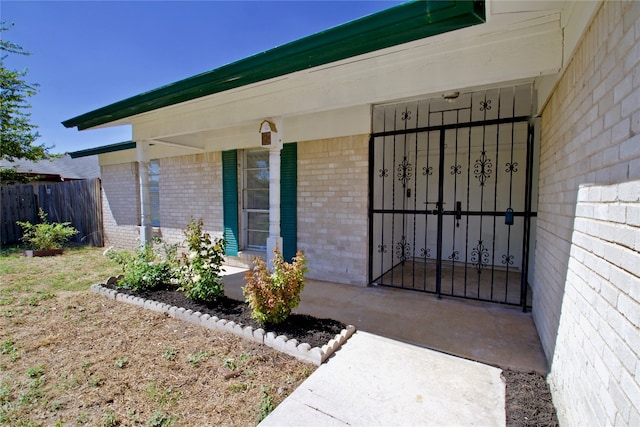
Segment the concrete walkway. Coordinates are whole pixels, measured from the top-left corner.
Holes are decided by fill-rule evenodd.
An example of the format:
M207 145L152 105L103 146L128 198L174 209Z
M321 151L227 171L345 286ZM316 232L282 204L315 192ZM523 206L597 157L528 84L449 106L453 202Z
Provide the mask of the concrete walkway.
M500 369L359 331L354 334L333 357L320 367L289 396L261 423L260 427L279 426L346 426L478 425L485 426L505 426L505 387L500 375Z

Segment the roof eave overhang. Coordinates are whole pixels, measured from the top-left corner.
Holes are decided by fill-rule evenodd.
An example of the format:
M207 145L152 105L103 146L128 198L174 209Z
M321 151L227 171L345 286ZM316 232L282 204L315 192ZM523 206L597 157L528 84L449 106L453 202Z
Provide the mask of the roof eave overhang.
M126 141L124 142L116 143L88 149L71 152L68 153L72 159L89 156L103 154L137 148L136 147L136 141Z
M406 3L286 44L221 67L100 108L65 121L63 125L68 128L76 127L80 130L96 127L147 112L289 74L405 43L471 26L485 22L485 0L426 0Z

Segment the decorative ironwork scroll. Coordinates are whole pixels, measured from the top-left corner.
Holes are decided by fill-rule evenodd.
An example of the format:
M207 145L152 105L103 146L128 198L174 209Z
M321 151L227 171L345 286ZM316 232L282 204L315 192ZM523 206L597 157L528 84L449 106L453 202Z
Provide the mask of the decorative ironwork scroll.
M482 151L480 158L475 161L474 168L474 175L479 181L481 186L484 186L486 180L490 178L492 173L492 160L486 156L486 151Z
M413 173L413 166L408 161L405 155L402 162L398 165L397 172L397 177L399 181L403 183L403 187L406 187L407 182L411 180Z
M406 236L402 235L401 239L396 245L396 256L401 260L399 261L403 262L410 256L411 248L410 244L406 241Z
M502 264L507 265L513 265L514 261L514 256L512 255L508 255L508 254L506 255L502 255Z
M472 249L471 256L471 262L479 273L485 268L486 268L489 262L489 252L487 248L483 245L483 241L479 240L477 246Z

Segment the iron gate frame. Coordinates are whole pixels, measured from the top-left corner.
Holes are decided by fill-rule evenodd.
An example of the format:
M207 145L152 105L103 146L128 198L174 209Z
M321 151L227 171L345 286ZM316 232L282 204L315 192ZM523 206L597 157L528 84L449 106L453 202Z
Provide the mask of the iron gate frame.
M394 214L437 215L436 292L423 289L407 288L403 289L434 294L440 299L444 296L488 302L513 306L521 306L524 313L532 308L527 303L529 260L530 254L531 218L537 217L537 212L532 211L533 176L535 133L535 122L538 116L527 115L521 116L419 127L408 129L397 129L379 132L371 132L369 140L369 161L368 206L369 238L368 281L369 285L378 285L374 283L373 268L374 225L373 218L375 214ZM526 163L525 182L524 211L512 213L514 217L523 217L524 223L523 227L522 260L520 279L520 304L481 298L476 298L468 296L442 292L442 267L443 223L445 215L492 217L505 217L505 211L473 211L451 210L447 211L443 209L444 197L444 178L445 138L447 130L490 126L495 125L522 123L527 122ZM374 195L374 186L375 138L425 133L439 131L438 170L439 177L438 188L438 200L435 210L425 209L375 209L373 205ZM383 284L379 285L389 287L398 287Z

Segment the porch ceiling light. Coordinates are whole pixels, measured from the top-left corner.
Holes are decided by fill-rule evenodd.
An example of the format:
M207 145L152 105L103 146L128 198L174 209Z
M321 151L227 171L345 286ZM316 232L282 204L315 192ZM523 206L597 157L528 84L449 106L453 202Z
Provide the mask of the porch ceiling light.
M443 99L450 103L452 103L460 96L460 92L458 91L450 91L452 92L447 92L442 95Z

